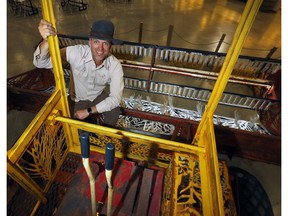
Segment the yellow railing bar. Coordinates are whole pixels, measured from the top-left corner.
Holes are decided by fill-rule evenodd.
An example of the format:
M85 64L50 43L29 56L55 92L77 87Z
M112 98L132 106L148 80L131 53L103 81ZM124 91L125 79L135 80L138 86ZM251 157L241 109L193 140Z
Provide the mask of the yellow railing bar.
M60 51L59 46L58 40L58 36L56 35L54 36L49 36L48 39L50 54L52 61L54 75L56 86L56 91L58 88L61 92L61 100L60 98L61 105L61 109L63 116L65 116L70 117L70 113L69 108L67 96L63 70ZM43 18L51 23L56 30L56 26L54 16L53 8L52 4L52 0L42 0L42 8ZM68 142L68 146L70 147L73 141L72 133L70 129L69 125L65 124L63 126L66 133L67 138Z
M213 211L213 214L220 215L224 215L223 204L222 191L220 183L219 169L218 162L218 155L217 155L215 138L213 125L213 116L217 106L220 100L229 78L233 70L235 64L238 58L245 40L252 26L254 20L260 7L262 0L248 0L239 24L237 28L230 48L229 49L222 67L205 110L201 121L198 127L194 138L192 144L201 146L207 149L207 153L206 158L204 157L202 161L207 166L208 175L207 177L210 185L215 184L212 182L215 176L216 186L216 191L211 187L212 191L209 193L217 193L217 201L219 212ZM216 207L215 200L213 202L213 196L209 196L204 190L205 198L207 202L203 202L203 210L205 215L211 214L211 209L214 209ZM212 134L211 139L212 145L212 149L207 148L204 135L208 133L209 135ZM211 161L214 165L214 167L210 167L209 156L211 151L213 157L213 161ZM209 169L214 169L212 170L209 173ZM202 188L205 190L207 188ZM206 140L208 143L210 142ZM199 158L200 161L200 155Z
M220 71L219 76L216 82L205 110L203 114L202 120L200 122L195 136L192 143L196 144L200 134L202 130L202 128L206 121L207 116L213 116L217 106L220 100L229 78L233 70L235 64L238 58L245 40L251 28L256 15L263 0L248 0L235 33L232 43L225 58L223 65Z
M59 91L56 90L50 97L45 104L37 114L13 146L7 153L7 156L11 163L15 163L25 151L33 137L46 119L48 117L59 101L61 97L60 95L60 91L58 90Z
M61 103L63 107L62 111L64 116L70 116L68 102L66 93L66 89L64 77L62 64L60 51L59 49L58 36L56 35L54 36L49 36L48 39L50 54L52 60L53 70L55 80L56 88L61 90ZM42 0L42 4L43 18L51 23L56 30L56 26L53 11L52 0Z
M61 98L60 90L55 90L44 105L31 122L13 146L7 153L7 170L9 175L16 181L26 190L32 194L34 194L40 202L45 203L47 200L45 196L46 191L52 183L52 181L48 182L44 190L39 187L29 176L27 176L22 168L17 162L26 151L33 138L38 131L49 116L53 110L58 105ZM56 176L59 166L55 171L53 175L52 180ZM68 150L66 152L63 156L67 156Z
M135 133L116 129L88 123L81 121L59 116L55 116L53 120L58 121L63 123L67 123L72 127L76 127L79 129L91 132L98 134L105 135L113 137L120 139L126 139L127 141L127 138L131 141L139 143L148 144L155 144L160 148L179 152L194 153L198 155L199 152L204 153L205 153L205 149L200 147L194 146L190 144L185 144L178 142L159 138Z
M205 146L206 152L205 154L199 153L199 160L201 180L201 189L203 201L203 209L204 215L224 215L224 207L222 193L222 189L220 180L218 162L217 151L215 143L215 138L214 129L213 118L208 118L206 124L207 122L207 127L203 135L199 140L199 146Z
M222 189L219 172L218 155L217 150L215 137L214 128L213 116L211 116L209 120L210 124L208 125L210 126L209 129L211 136L211 147L212 157L214 167L210 167L213 168L214 168L215 174L216 188L218 201L218 205L220 210L220 215L224 215L224 207L223 198Z

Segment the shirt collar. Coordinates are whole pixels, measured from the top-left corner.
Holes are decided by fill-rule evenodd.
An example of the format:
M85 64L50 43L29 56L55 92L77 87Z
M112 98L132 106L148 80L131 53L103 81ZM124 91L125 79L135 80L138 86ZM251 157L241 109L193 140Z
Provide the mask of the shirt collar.
M106 58L105 58L103 62L98 68L102 68L104 66L107 71L109 68L109 64L110 66L109 61L110 63L109 58L111 55L111 54L110 52ZM92 61L94 61L92 57L92 54L91 49L90 51L85 59L85 61L86 63ZM96 66L95 62L94 63Z

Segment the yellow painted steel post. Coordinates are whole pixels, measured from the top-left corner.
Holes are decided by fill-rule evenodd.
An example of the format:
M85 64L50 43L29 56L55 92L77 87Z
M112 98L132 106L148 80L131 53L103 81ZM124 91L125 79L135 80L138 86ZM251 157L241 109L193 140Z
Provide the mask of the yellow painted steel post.
M217 106L220 100L229 78L233 70L235 64L238 58L245 40L251 28L260 6L263 0L248 0L240 21L237 28L231 45L226 56L218 77L205 110L201 121L197 130L196 134L192 143L197 145L198 134L201 132L203 125L206 121L207 116L213 116Z
M222 196L222 188L220 182L218 163L217 150L212 150L216 148L215 139L213 123L213 119L208 119L206 123L207 128L203 133L199 140L199 145L204 146L208 150L204 154L199 151L199 163L201 182L201 191L202 195L203 215L224 215L224 208ZM216 158L217 161L212 160ZM214 156L216 152L216 157Z
M60 89L61 91L61 99L62 111L64 116L70 116L69 108L68 103L66 92L66 88L65 83L63 70L58 40L58 36L56 35L57 36L52 36L48 37L49 48L52 61L54 75L55 79L56 89ZM51 23L56 30L56 26L54 16L53 8L52 4L52 0L42 0L42 6L43 18Z
M150 143L157 143L158 147L172 151L178 151L195 154L199 153L205 153L205 149L197 147L198 146L189 145L174 141L149 136L141 134L139 134L127 131L123 131L116 129L102 126L93 124L72 119L66 117L56 116L55 117L54 121L57 121L65 123L70 123L68 124L72 126L70 127L75 127L81 130L92 132L107 136L114 137L118 139L129 139L129 141L138 143L137 142L145 144Z
M55 36L49 36L48 39L50 54L52 61L53 68L55 81L56 85L56 91L58 88L61 92L61 96L60 100L61 106L61 111L63 116L70 117L70 113L69 108L67 96L65 83L63 70L60 51L59 48L58 37L57 35ZM56 30L56 26L54 16L53 8L52 4L52 0L42 0L42 8L43 18L51 23ZM72 133L71 129L68 124L64 124L64 129L65 129L69 147L72 146L73 140ZM76 134L77 138L79 137Z
M231 45L229 49L222 67L205 110L201 121L199 125L195 136L192 142L192 144L201 146L207 149L206 154L199 154L199 158L201 158L202 163L200 163L201 177L206 180L204 184L201 188L204 189L203 196L203 209L204 215L209 215L212 213L218 215L224 215L224 211L222 193L219 174L218 157L216 150L216 145L213 124L213 116L217 106L232 72L235 64L239 56L245 40L251 28L260 7L262 0L248 0L240 21L237 28ZM210 194L216 192L210 187L213 183L211 180L211 174L215 174L216 186L216 190L219 208L219 212L215 212L215 209L210 209L216 207L213 198ZM208 148L204 136L211 133L212 149ZM212 161L209 162L210 156L212 153ZM207 192L207 189L214 191ZM214 167L210 167L212 163ZM206 173L202 173L204 169Z

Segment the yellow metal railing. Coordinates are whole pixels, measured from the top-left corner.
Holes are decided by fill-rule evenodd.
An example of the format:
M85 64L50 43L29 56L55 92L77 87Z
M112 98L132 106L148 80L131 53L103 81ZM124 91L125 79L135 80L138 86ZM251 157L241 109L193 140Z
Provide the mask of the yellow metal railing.
M203 201L203 211L204 215L224 215L222 196L222 191L220 183L218 160L213 124L213 116L220 99L240 53L245 40L250 30L262 2L262 0L249 0L247 3L236 31L231 45L229 49L218 77L200 123L195 136L191 144L200 146L206 149L205 154L199 153L200 170L206 170L206 172L201 172L202 189Z
M246 6L235 34L232 44L228 52L212 93L193 141L191 145L133 133L91 124L71 119L69 111L62 66L57 36L49 37L48 39L56 85L55 91L12 148L8 151L7 156L8 163L7 168L8 174L14 178L20 185L32 194L36 196L39 201L35 207L34 212L35 212L40 202L45 203L47 200L45 196L66 156L70 152L80 153L80 146L78 134L78 129L85 130L96 134L100 136L106 136L112 139L128 141L136 145L157 146L157 151L166 150L173 152L174 157L173 168L170 167L170 181L172 185L163 185L170 188L170 197L163 198L163 204L169 213L169 215L188 215L191 213L198 215L224 215L224 209L222 189L220 181L218 160L213 123L213 117L214 113L242 47L245 39L251 27L262 1L258 0L249 0ZM188 194L187 203L184 205L178 205L179 195L178 196L179 188L182 183L181 176L176 168L186 161L191 161L187 164L189 172L194 169L199 170L200 182L192 185L202 190L194 190L193 194ZM52 0L42 0L42 4L43 18L49 21L55 26L52 4ZM193 204L196 202L191 197L195 195L202 201L201 208L197 210L193 209ZM104 152L104 148L92 148L92 150ZM118 157L124 157L118 150ZM130 156L138 159L142 157L135 156ZM149 154L145 159L149 160ZM190 183L186 188L190 188ZM41 180L39 184L39 177Z
M60 100L60 105L61 109L60 109L63 116L70 117L70 115L68 101L66 93L66 89L63 70L61 56L59 48L58 37L57 35L52 37L48 37L48 39L50 54L52 60L53 70L55 81L56 87L55 85L56 90L60 90L61 97ZM56 30L56 26L54 17L54 13L53 9L52 0L42 0L42 8L43 18L51 23ZM68 124L64 124L64 129L65 129L69 145L73 144L72 143L72 132L70 129Z
M38 166L30 165L35 167L35 171L27 172L22 167L24 163L27 164L23 158L25 156L25 152L29 151L29 156L36 157L33 150L30 146L34 143L42 143L39 139L37 141L37 135L43 126L43 124L46 120L53 110L57 105L61 97L60 91L55 91L36 116L22 134L17 141L13 146L7 153L7 168L8 174L12 177L24 188L28 191L35 195L40 201L45 203L47 201L45 197L45 191L47 191L53 180L53 176L50 176L49 183L45 184L44 188L40 188L31 176L38 172L39 176L43 170L42 168L47 161L38 162ZM47 156L41 149L38 153L40 157L45 158L45 154ZM56 170L60 168L62 161L59 163L55 170L55 174L57 173ZM68 148L65 154L64 152L65 156L68 152ZM47 157L51 158L51 155Z

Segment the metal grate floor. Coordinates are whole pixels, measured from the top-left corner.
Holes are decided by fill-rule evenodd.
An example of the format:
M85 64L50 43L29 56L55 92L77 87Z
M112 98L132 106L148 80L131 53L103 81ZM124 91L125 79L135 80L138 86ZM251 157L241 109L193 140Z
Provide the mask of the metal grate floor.
M67 190L67 188L77 168L81 163L81 155L76 154L72 153L69 153L66 158L62 166L55 179L55 180L47 194L47 204L40 204L40 205L35 214L41 216L49 216L54 215L64 196ZM7 216L30 215L38 200L32 195L26 191L21 187L19 187L12 199L11 199L7 205ZM9 187L8 190L9 193Z

